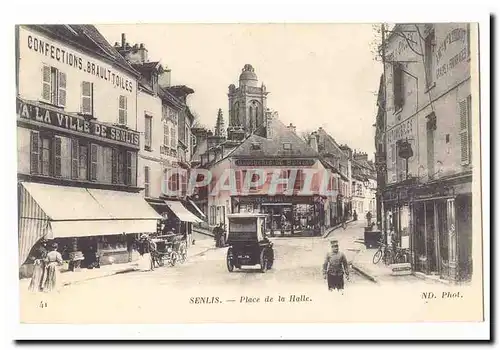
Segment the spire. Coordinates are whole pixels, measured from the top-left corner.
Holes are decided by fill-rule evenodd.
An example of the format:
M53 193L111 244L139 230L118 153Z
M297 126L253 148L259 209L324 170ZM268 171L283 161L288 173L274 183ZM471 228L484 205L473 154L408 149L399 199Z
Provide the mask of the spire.
M218 112L217 119L215 127L215 136L221 137L225 137L225 127L224 120L223 116L222 109L219 109Z

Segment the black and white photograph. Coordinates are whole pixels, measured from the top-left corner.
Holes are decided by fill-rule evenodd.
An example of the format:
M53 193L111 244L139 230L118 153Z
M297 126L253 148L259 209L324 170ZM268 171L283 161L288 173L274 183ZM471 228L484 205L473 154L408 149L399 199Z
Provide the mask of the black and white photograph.
M483 236L482 225L479 68L479 23L445 22L303 23L170 23L23 24L15 25L16 133L18 269L20 323L29 324L343 323L483 321Z

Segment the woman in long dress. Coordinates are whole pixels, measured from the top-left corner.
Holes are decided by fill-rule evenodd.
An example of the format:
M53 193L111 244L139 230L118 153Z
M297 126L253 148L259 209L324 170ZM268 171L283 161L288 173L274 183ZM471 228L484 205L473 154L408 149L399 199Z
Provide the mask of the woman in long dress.
M139 269L143 271L151 271L153 268L153 266L151 254L151 248L149 240L149 237L145 235L142 235L140 241L139 251L140 255L139 264Z
M58 246L56 242L52 246L52 250L47 254L46 263L46 274L45 281L43 289L44 292L49 292L57 290L57 281L58 271L57 267L63 264L62 256L57 250Z
M31 256L34 265L33 272L29 287L29 291L34 292L38 292L42 291L43 286L42 286L45 269L45 260L47 256L46 241L42 240L37 246L34 250Z

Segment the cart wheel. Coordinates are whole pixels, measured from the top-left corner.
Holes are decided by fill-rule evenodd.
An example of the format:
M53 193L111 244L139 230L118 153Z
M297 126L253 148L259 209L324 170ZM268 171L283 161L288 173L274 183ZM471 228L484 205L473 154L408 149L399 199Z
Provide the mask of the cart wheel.
M373 259L373 264L377 264L380 260L382 257L382 252L383 251L379 250L374 254Z
M227 264L227 268L229 272L233 272L235 266L233 262L233 253L232 248L229 248L227 252L227 256L226 260Z
M264 249L261 251L260 258L261 272L264 273L269 269L269 258L267 253L267 249Z

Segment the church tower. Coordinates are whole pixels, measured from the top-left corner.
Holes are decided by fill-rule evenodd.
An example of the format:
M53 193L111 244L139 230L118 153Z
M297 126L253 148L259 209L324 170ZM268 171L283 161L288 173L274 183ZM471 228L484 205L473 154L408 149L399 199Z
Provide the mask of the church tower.
M218 112L215 128L215 136L224 138L226 137L226 133L224 120L223 116L222 109L219 109Z
M229 120L228 137L231 138L231 134L243 132L246 135L253 133L253 131L265 124L265 116L267 108L267 92L264 84L258 85L258 79L254 68L249 64L245 64L239 78L239 85L237 88L233 83L229 87L228 97L229 107Z

